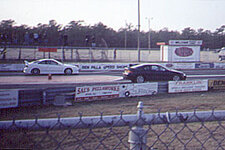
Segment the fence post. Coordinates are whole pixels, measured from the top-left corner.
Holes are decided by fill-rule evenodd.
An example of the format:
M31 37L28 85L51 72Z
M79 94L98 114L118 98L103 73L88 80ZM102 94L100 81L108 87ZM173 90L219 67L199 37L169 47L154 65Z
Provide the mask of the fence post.
M79 49L75 49L76 58L75 56L76 61L80 61L80 56L78 50Z
M147 130L143 128L143 118L142 118L144 114L143 109L143 102L140 101L138 104L137 109L138 107L137 116L137 125L131 128L131 132L130 130L129 135L128 141L130 144L130 149L133 150L146 150L147 146L146 147L147 139L147 135L146 137Z
M66 61L65 60L65 47L63 45L62 52L62 62Z
M34 49L34 57L33 57L35 61L36 57L36 49ZM38 50L38 47L37 48Z
M71 60L73 60L73 48L71 48Z
M19 49L19 54L18 59L21 60L21 46Z
M91 57L92 49L93 48L89 48L89 62L93 61L92 60L92 55Z
M46 91L43 91L43 105L46 105L47 104L46 99L46 94L47 96Z

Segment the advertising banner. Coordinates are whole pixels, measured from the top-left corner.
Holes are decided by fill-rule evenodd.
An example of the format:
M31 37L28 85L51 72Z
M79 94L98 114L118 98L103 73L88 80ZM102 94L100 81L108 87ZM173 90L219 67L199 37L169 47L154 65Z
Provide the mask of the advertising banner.
M174 69L195 69L195 63L174 63Z
M82 70L86 71L91 70L96 70L94 71L99 70L122 70L127 67L129 67L130 64L79 64L79 69Z
M196 63L195 66L195 68L201 69L205 69L214 68L214 63Z
M210 89L225 89L225 80L209 80L209 81L208 85Z
M160 64L168 68L175 69L195 69L195 63L164 63Z
M158 83L156 82L152 82L154 83L143 83L127 84L122 84L120 90L120 97L129 97L142 96L153 95L158 93Z
M200 59L200 46L170 46L168 50L172 52L171 59L171 60L169 58L169 61L178 61L176 62L187 61L199 61Z
M38 51L41 52L57 52L57 48L38 48Z
M187 92L204 91L208 91L208 80L189 80L187 81L169 81L168 84L168 93L178 93Z
M25 66L24 64L0 64L0 71L22 71Z
M169 40L169 45L202 45L202 40Z
M217 69L225 69L225 63L214 63L214 68Z
M75 93L76 93L75 97L75 101L90 101L97 100L110 99L119 97L120 85L96 85L94 86L84 86L76 87L76 89Z
M17 107L18 105L18 91L16 90L0 90L0 109L2 108L6 108Z

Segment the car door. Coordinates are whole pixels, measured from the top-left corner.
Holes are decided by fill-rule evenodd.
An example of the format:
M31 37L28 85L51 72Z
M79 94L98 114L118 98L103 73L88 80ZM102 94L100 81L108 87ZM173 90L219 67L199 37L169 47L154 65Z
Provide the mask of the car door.
M151 70L152 80L161 80L162 76L162 74L161 73L158 65L151 65Z
M158 66L159 69L158 72L159 79L157 80L169 80L171 75L169 70L168 70L165 68L161 66Z
M152 66L150 65L145 65L144 67L143 65L144 76L145 74L145 79L149 81L155 80L154 72L152 70Z
M39 62L37 66L34 68L38 68L39 69L41 74L46 73L49 71L48 63L47 60L42 60L44 61Z
M55 74L59 73L63 73L63 66L55 61L51 60L48 60L49 72Z

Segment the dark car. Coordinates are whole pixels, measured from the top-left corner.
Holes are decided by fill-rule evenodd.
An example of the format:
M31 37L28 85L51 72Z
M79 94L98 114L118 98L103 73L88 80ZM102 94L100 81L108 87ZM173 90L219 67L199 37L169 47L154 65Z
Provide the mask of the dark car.
M158 81L167 80L165 81L174 80L172 81L184 80L186 79L186 75L183 72L175 70L170 69L165 67L158 64L139 64L141 65L137 65L127 68L125 68L123 74L123 78L126 79L130 80L135 83L142 83L146 81Z

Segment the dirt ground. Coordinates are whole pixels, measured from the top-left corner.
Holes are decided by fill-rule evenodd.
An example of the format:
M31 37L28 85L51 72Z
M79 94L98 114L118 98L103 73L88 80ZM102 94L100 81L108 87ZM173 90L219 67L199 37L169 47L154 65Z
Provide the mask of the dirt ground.
M20 119L34 119L36 115L39 118L57 118L57 115L60 115L62 117L78 117L80 112L85 116L99 116L102 112L104 116L105 115L119 115L122 110L124 114L136 114L138 101L142 101L144 105L144 113L154 113L159 111L164 112L175 112L177 108L180 111L192 111L196 109L200 111L207 110L212 110L213 107L216 110L225 110L225 91L209 91L207 92L186 93L174 94L162 94L151 96L142 97L122 98L110 100L105 100L81 103L76 103L72 106L61 107L53 106L38 106L18 108L6 109L0 110L0 120L10 120L14 118L17 120Z

